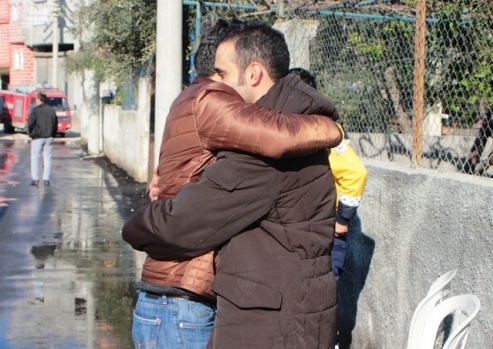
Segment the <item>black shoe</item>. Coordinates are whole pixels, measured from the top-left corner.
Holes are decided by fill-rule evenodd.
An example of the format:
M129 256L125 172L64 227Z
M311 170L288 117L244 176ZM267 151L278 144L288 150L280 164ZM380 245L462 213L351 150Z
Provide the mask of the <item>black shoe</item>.
M38 186L39 181L37 180L31 180L33 181L29 184L33 186Z
M50 181L48 180L44 180L44 184L45 186L49 186L50 185Z

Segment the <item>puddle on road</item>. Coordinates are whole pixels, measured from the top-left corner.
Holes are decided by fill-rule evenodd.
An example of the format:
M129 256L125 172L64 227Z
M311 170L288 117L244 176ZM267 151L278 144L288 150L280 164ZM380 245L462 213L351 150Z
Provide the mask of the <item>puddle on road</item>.
M13 198L4 197L1 195L2 189L2 185L11 185L17 183L9 179L11 174L10 170L15 165L16 159L13 149L14 141L4 141L0 142L0 215L2 211L1 207L8 207L9 201L16 200Z
M27 182L28 178L20 178L20 155L29 157L29 144L14 144L6 148L5 142L0 142L1 149L11 149L12 155L3 164L9 163L10 169L0 171L0 195L5 197L4 202L0 197L0 294L0 348L87 348L116 349L133 348L131 336L132 312L137 297L133 287L140 274L141 259L136 263L136 253L121 238L121 227L132 211L127 207L122 210L122 199L128 206L129 198L123 197L118 183L109 173L93 163L79 159L80 149L72 145L55 144L53 162L55 174L50 187L31 188L9 185L10 181ZM28 168L28 160L23 159L23 166ZM16 195L22 195L16 201ZM137 207L142 203L133 203Z

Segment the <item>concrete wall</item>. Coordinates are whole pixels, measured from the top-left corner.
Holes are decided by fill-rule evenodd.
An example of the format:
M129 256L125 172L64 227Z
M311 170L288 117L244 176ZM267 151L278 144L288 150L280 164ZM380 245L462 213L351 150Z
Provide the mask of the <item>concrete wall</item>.
M457 274L452 282L451 295L470 293L477 295L481 301L480 313L472 323L467 348L491 348L493 325L493 299L491 295L491 283L493 279L493 179L484 178L453 173L443 173L431 170L416 169L380 161L364 159L369 172L367 187L356 218L351 223L351 230L348 236L349 250L346 273L340 278L341 334L345 349L352 342L351 348L365 349L396 348L405 348L411 319L415 308L427 292L432 283L442 274L452 269L458 269Z
M122 111L119 106L105 105L103 115L103 151L110 161L117 165L124 170L137 181L142 182L146 182L148 177L148 173L150 137L150 107L148 86L144 78L140 80L139 87L138 111Z
M73 16L73 12L77 9L78 1L72 0L57 1L53 0L51 1L23 1L24 8L23 27L23 35L24 41L28 46L49 45L53 44L53 34L54 10L61 14L57 18L58 29L57 34L59 44L74 44L73 30L71 30L74 24L70 17Z

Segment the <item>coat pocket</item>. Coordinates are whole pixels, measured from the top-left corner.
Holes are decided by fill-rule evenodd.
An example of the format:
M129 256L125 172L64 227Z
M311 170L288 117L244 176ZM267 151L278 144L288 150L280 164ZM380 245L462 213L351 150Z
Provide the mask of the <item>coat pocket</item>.
M282 295L279 291L272 288L265 284L247 279L243 273L241 276L222 273L218 272L214 277L213 288L217 294L226 299L240 308L257 308L280 309L282 300Z
M230 166L225 162L218 161L211 167L206 167L204 171L203 177L207 177L211 181L215 183L228 191L232 191L240 185L243 180L241 176L234 168Z

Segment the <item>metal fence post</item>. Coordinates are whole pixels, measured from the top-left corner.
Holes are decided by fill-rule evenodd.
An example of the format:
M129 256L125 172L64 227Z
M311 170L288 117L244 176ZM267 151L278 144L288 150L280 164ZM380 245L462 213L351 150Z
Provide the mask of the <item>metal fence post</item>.
M415 53L415 71L414 94L414 120L413 155L414 163L417 167L421 167L422 153L423 119L424 105L424 79L425 67L426 23L426 5L425 0L418 0L416 7L417 16L416 20Z

